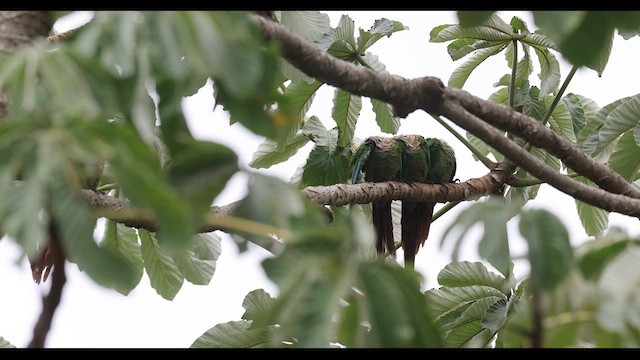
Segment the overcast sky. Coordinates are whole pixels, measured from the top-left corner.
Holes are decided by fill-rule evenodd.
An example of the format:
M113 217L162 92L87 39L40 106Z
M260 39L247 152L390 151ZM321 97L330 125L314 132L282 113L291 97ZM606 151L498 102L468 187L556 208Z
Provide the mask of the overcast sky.
M276 288L264 275L259 262L270 254L256 246L244 254L238 254L237 246L223 233L223 251L213 278L209 286L195 286L186 282L173 301L164 300L151 288L146 274L138 287L125 297L114 291L97 286L71 263L66 266L68 280L47 343L47 347L188 347L201 334L218 323L239 320L243 312L241 305L245 294L260 287L273 295L277 294ZM446 52L446 44L429 44L429 33L435 26L458 22L454 12L342 11L329 13L332 26L336 26L342 14L347 13L354 19L356 28L369 29L375 20L384 17L401 22L409 28L377 43L370 49L386 66L390 73L409 78L429 75L439 77L446 83L452 71L464 61L452 62ZM19 257L18 246L4 238L0 243L0 336L19 347L27 346L32 330L41 309L41 296L47 293L50 282L38 286L32 282L28 262L15 263ZM616 36L611 57L601 79L594 71L582 69L577 72L566 93L574 92L592 99L601 107L622 97L638 94L640 85L637 61L640 45L637 36L628 41ZM228 126L228 116L218 108L213 112L212 89L209 85L185 101L184 107L192 130L197 137L220 142L233 148L239 155L241 166L245 169L261 139L238 125ZM418 110L402 121L400 133L409 134L413 133L446 139L456 150L458 165L456 177L463 181L486 174L486 167L473 160L468 150L458 141L425 113ZM416 257L416 269L425 276L424 290L437 286L436 275L450 260L450 248L439 249L438 240L444 229L464 206L458 206L433 224L428 242ZM561 218L569 230L572 242L576 244L588 239L581 226L572 198L544 185L537 198L528 204L527 208L545 208ZM475 95L486 98L496 89L492 86L508 69L502 55L483 63L469 79L464 89ZM307 115L317 115L329 128L334 126L331 116L333 89L323 85ZM246 174L237 174L215 202L217 206L238 200L246 193ZM312 145L308 145L296 156L285 163L260 172L289 180L296 168L303 163ZM365 98L355 136L360 138L380 134L368 102ZM640 235L629 224L637 225L637 219L612 213L609 224L630 229L632 235ZM534 30L534 23L527 12L500 12L501 17L508 23L513 15L518 15ZM513 220L509 225L512 247L522 252L523 241L517 237L517 224ZM56 30L64 31L83 21L82 15L56 24ZM478 260L471 242L461 254L463 260ZM563 81L570 68L560 57ZM516 264L516 274L521 276L529 270L521 264Z

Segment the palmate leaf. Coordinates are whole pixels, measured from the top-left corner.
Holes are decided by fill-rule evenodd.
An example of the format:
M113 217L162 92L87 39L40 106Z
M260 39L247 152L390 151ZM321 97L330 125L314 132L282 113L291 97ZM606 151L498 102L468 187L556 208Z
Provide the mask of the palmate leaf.
M501 51L508 44L504 43L498 43L500 44L485 48L477 51L463 64L454 70L448 81L448 86L459 88L462 88L470 75L481 63L491 56Z
M387 133L391 134L395 134L398 132L400 125L400 119L394 116L392 108L389 104L376 99L370 99L372 106L374 112L376 116L375 119L381 131Z
M381 263L372 263L362 266L360 273L362 284L362 290L366 295L364 305L368 311L371 328L369 347L441 347L443 343L426 305L426 298L420 293L418 280L414 272L410 272L405 269Z
M186 249L171 255L176 266L179 270L186 280L196 285L208 285L214 274L216 267L216 263L221 253L221 240L219 236L214 233L201 233L193 236L190 241Z
M322 49L327 51L331 55L343 60L351 62L355 61L357 57L356 42L354 35L355 28L353 20L347 15L342 15L336 28L330 30L324 34L322 38L316 41L317 45Z
M134 287L138 284L142 277L144 270L143 261L137 234L135 229L116 222L111 220L107 220L103 237L100 246L120 256L130 263L135 271L137 281L135 282ZM124 290L125 295L134 288Z
M464 234L476 223L480 223L484 225L484 231L479 244L478 250L481 256L485 258L499 271L507 277L511 272L510 254L507 229L506 225L508 220L513 216L515 208L496 201L488 201L486 202L474 204L462 212L455 221L444 232L440 245L443 246L446 240L448 242L450 232L455 228L460 227L462 228L454 242L455 242L452 254L452 259L457 262L459 249L462 246Z
M257 289L248 293L245 297L242 305L246 312L242 316L242 320L251 320L254 328L266 325L271 325L276 323L276 319L271 315L270 310L274 303L275 299L265 291L261 289Z
M636 143L633 131L629 130L620 137L620 138L613 153L611 155L609 161L609 166L629 182L632 182L638 179L640 168L640 146Z
M338 141L338 146L345 147L349 145L354 135L356 124L358 118L362 107L362 101L360 96L351 94L341 89L336 89L334 93L332 116L337 125L339 130Z
M592 100L580 95L572 93L569 93L561 99L570 114L576 136L576 142L580 145L580 132L584 129L587 122L594 118L600 109L600 107Z
M510 294L511 290L511 286L504 277L489 271L481 262L473 262L463 261L461 262L454 262L447 265L438 275L438 283L443 286L454 288L472 286L485 286L493 288L500 291L506 296Z
M446 347L460 348L467 347L475 348L479 347L484 348L489 346L494 334L490 329L483 327L482 322L489 308L499 300L504 300L499 297L488 297L477 300L464 310L458 319L453 322L445 324L441 329L445 331L445 343Z
M521 212L519 226L522 236L527 240L529 247L529 258L531 265L531 279L536 285L545 290L552 290L567 274L573 263L573 255L567 230L560 220L548 211L544 210L529 210Z
M543 97L556 91L560 82L560 70L559 63L553 54L547 49L541 49L534 47L536 54L538 58L541 70L540 76L541 82L539 100L542 100Z
M307 122L302 130L304 134L312 138L316 145L309 155L309 157L304 167L304 172L302 176L302 182L303 186L323 185L329 185L346 182L349 177L349 163L351 155L351 150L347 147L338 147L338 133L337 129L327 130L321 122L315 117L311 117Z
M390 20L385 18L382 18L375 21L373 25L369 31L359 30L359 36L356 42L357 50L358 53L362 53L369 48L379 40L385 36L390 37L393 33L404 30L408 30L408 27L397 21Z
M142 229L138 229L138 233L141 241L141 249L142 257L144 261L144 265L150 280L151 286L159 295L168 300L172 300L180 289L183 283L184 277L176 265L170 254L167 250L160 247L155 237L149 231Z
M463 27L459 25L443 25L433 28L430 34L430 42L444 42L454 40L461 38L470 38L479 40L496 41L500 41L507 42L513 39L513 32L512 28L496 15L492 15L485 23L484 25L472 27Z
M584 128L581 131L577 140L582 146L582 150L586 153L595 157L603 150L596 151L599 144L600 137L599 132L602 127L607 120L607 118L611 112L624 103L633 98L631 97L626 97L617 100L605 106L598 111L592 121L588 121Z
M273 165L278 164L287 160L293 156L304 146L310 141L308 137L302 134L298 134L290 141L283 145L281 145L271 140L267 139L259 145L249 165L250 166L257 169L262 168L268 168Z
M602 127L599 132L598 144L594 153L598 153L612 141L626 131L635 127L640 120L640 99L640 95L636 95L623 101L617 106L607 115Z
M266 347L269 342L269 330L264 328L256 329L251 329L251 321L242 320L219 324L208 330L193 342L190 348L228 348L232 349Z
M459 317L464 309L470 304L478 300L489 297L494 298L506 297L502 291L490 286L480 285L466 285L468 286L456 287L443 286L437 289L431 289L424 294L428 299L428 305L430 309L440 323L444 323L453 321Z
M323 35L331 30L329 16L318 11L282 11L280 14L280 20L281 24L311 42L321 39ZM305 74L283 59L279 59L280 70L284 76L293 81L302 81L308 83L312 83L314 79Z
M0 348L15 348L15 346L13 345L8 341L2 337L0 335Z

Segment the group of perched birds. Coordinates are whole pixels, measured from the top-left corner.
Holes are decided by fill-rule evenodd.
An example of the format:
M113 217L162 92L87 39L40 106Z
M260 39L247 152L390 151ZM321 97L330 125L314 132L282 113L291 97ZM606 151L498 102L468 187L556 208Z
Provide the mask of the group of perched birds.
M444 141L436 138L425 138L420 135L398 135L393 137L373 136L364 140L353 155L351 163L352 173L351 183L357 184L363 176L365 182L401 181L408 183L422 183L435 184L452 182L456 171L456 160L453 148ZM404 254L405 267L413 268L416 255L427 239L432 219L435 203L403 200L401 214L401 244ZM376 249L379 254L387 253L395 257L396 247L394 241L391 208L391 201L377 201L372 204L372 219L376 234Z

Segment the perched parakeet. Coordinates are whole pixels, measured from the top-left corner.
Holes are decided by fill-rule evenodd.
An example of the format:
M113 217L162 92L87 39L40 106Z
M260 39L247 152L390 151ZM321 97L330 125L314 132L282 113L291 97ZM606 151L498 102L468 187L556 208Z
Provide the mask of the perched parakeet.
M423 246L428 236L432 219L435 203L431 203L403 201L402 216L402 243L405 256L405 266L413 267L416 254L421 246ZM426 138L421 142L421 147L424 152L427 166L425 183L435 184L448 183L454 182L453 181L456 170L456 160L454 151L452 147L444 141L436 138ZM408 166L406 166L408 174L414 173L413 177L406 177L408 181L421 173L421 168L417 160L410 162ZM415 161L416 165L410 165ZM420 157L415 156L416 160Z
M400 174L402 167L401 151L394 139L389 137L373 136L364 140L354 154L351 161L352 175L352 184L357 183L361 173L364 173L364 180L367 182L379 182L400 180ZM379 254L386 252L395 257L395 247L393 233L393 227L391 211L391 201L377 201L372 204L372 218L376 234L376 249Z
M401 207L401 242L404 254L405 267L413 268L415 257L421 244L423 244L427 236L435 203L417 202L403 199ZM425 147L425 138L419 135L399 135L394 137L402 153L402 173L401 180L408 183L425 183L427 179L428 167L428 163L427 159L428 151Z

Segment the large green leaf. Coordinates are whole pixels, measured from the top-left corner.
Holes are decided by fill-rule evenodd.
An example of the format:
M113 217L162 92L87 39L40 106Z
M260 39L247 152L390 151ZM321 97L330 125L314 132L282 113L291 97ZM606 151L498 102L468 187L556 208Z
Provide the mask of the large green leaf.
M132 265L135 272L137 281L135 282L134 287L138 284L142 277L144 270L143 261L137 234L135 229L116 222L111 220L107 220L103 237L100 245L104 248L123 258ZM125 289L125 295L133 289Z
M294 32L311 42L321 39L323 35L331 30L329 16L318 11L282 11L280 15L280 20L283 26L287 27ZM289 79L295 81L302 81L307 83L311 83L315 80L308 76L283 59L280 59L280 71Z
M392 108L389 104L376 99L370 99L372 106L374 112L376 116L375 119L381 131L387 133L392 134L396 134L400 126L400 119L394 116Z
M336 89L334 95L332 113L332 117L336 123L339 129L338 146L345 147L349 145L354 135L356 124L358 118L362 107L362 101L360 96L354 95L340 89Z
M578 259L578 266L585 279L597 281L608 264L629 246L633 242L628 240L613 241L603 241L599 239L592 243L593 245L582 254Z
M257 327L275 324L276 320L270 312L270 310L274 303L275 299L272 297L265 291L260 289L252 291L246 295L242 305L246 312L242 316L242 320L251 320L253 327Z
M337 129L327 130L321 122L315 117L311 117L307 122L303 129L303 133L312 138L316 145L309 155L309 157L304 167L304 172L302 176L302 186L325 185L331 185L346 182L349 177L349 164L351 153L349 147L338 147L338 134Z
M377 41L385 36L390 37L395 32L409 29L398 21L389 20L385 18L382 18L375 21L373 25L369 31L359 30L359 36L356 43L358 53L363 53Z
M627 99L621 103L607 115L603 125L599 132L599 141L595 151L595 153L600 151L619 136L630 129L634 128L640 120L640 94Z
M636 143L633 131L629 130L623 134L617 144L616 148L610 157L609 162L610 167L617 172L628 181L632 182L638 179L640 168L640 146Z
M576 199L575 201L579 218L586 233L590 236L600 236L608 226L609 218L609 212L598 207L586 203ZM592 187L597 188L597 185L588 179L579 176L576 180Z
M158 242L151 233L143 229L139 229L138 232L141 242L142 257L144 261L144 265L150 280L151 285L159 295L168 300L172 300L180 289L183 283L184 277L176 265L169 252L159 246Z
M216 268L216 262L221 253L221 240L219 236L214 233L201 233L193 236L190 241L186 249L176 252L172 257L176 266L187 281L197 285L208 285Z
M269 342L269 329L251 329L251 321L246 321L235 321L219 324L208 330L193 342L190 348L228 348L232 349L266 347Z
M298 152L298 150L309 142L309 137L299 133L294 138L283 145L281 145L271 140L267 139L259 145L249 165L254 168L268 168L276 164L286 161Z
M554 131L566 138L572 142L576 142L576 137L574 131L573 122L570 113L566 107L563 102L559 102L553 110L548 120L551 127ZM551 107L553 100L552 96L548 96L544 99L547 110Z
M522 236L527 240L529 247L529 259L531 266L531 280L538 286L545 290L551 290L566 276L573 263L573 255L568 233L566 228L559 219L549 212L545 210L528 210L521 213L519 226Z
M479 50L472 55L466 62L453 71L448 81L448 86L459 88L462 88L473 71L484 61L491 56L501 51L507 44L499 44L497 45Z
M370 340L370 347L441 347L443 343L430 314L427 311L426 299L420 291L418 279L414 273L400 267L379 263L373 263L362 266L360 273L363 285L362 289L366 296L366 307L368 311L371 327Z
M513 37L513 33L512 28L496 15L492 15L485 23L484 25L471 27L464 27L460 25L442 25L434 28L430 33L430 42L444 42L461 38L470 38L479 40L498 41L509 42Z
M560 70L559 63L553 54L546 49L541 50L535 47L535 51L538 58L541 70L540 76L541 82L539 100L542 100L543 97L556 91L560 82Z
M10 343L10 342L6 340L2 337L0 337L0 348L15 348L15 346Z
M475 286L477 285L490 287L498 290L506 295L510 295L510 286L505 278L488 270L481 262L473 262L463 261L461 262L453 262L449 264L439 273L437 278L440 285L450 287L458 287Z
M463 237L476 223L480 223L484 225L484 232L480 241L478 249L480 255L485 258L497 269L507 277L511 270L508 236L506 224L509 219L513 216L514 209L509 206L505 206L503 202L489 201L475 204L464 210L458 217L445 231L442 237L441 246L451 237L448 236L453 229L458 227L462 228L455 240L454 250L451 257L457 262L458 253L463 241Z
M474 302L453 322L445 324L441 329L446 331L445 340L446 347L452 347L457 348L470 347L474 348L479 347L483 348L489 346L494 334L490 329L484 328L481 322L490 307L498 301L503 300L499 297L486 297Z
M287 131L284 136L277 139L279 145L282 145L282 141L287 142L292 140L298 133L299 128L303 125L306 113L307 113L315 97L316 91L324 84L316 80L311 82L299 81L292 81L285 89L283 96L278 105L282 114L292 117L296 122L295 126L291 126L288 133Z
M638 314L640 307L640 264L637 260L640 255L640 246L633 245L628 247L611 261L603 271L598 283L599 288L606 296L598 311L597 315L599 324L610 331L619 332L626 332L628 327L632 328L634 333L640 330L640 318Z
M437 317L436 319L442 323L453 321L459 317L469 304L484 298L507 297L502 291L493 287L482 285L470 285L466 286L456 287L443 286L437 289L431 289L425 293L428 299L428 305L433 314Z
M355 28L354 25L354 21L347 15L342 15L336 28L325 33L322 38L316 41L317 45L322 49L325 49L331 55L340 59L351 62L356 62L358 54L356 50L356 41L354 35Z
M578 135L576 140L579 145L580 143L580 132L584 129L587 122L594 118L600 109L600 108L594 101L583 96L572 93L569 93L561 99L570 114L575 134Z
M583 151L591 156L595 156L603 150L596 151L600 140L600 130L606 121L609 114L622 104L623 104L633 98L631 97L624 97L626 98L619 99L605 106L598 111L593 119L586 124L579 134L577 141L582 147Z

